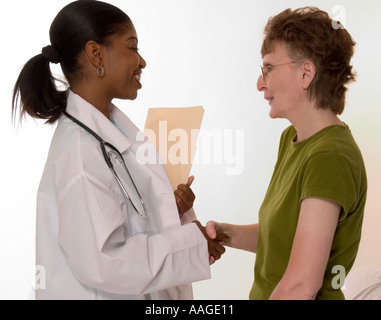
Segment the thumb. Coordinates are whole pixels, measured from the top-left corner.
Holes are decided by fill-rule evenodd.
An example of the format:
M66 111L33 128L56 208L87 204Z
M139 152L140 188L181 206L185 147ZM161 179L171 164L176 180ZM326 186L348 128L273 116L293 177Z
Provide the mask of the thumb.
M216 229L217 225L217 223L213 221L210 221L206 224L205 229L205 230L210 239L216 239L217 235Z
M190 176L188 179L187 186L190 187L194 181L195 177L194 176Z

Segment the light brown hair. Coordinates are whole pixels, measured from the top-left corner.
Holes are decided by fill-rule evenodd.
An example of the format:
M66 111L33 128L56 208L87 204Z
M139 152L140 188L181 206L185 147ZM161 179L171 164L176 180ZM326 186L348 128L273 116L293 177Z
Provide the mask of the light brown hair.
M274 43L280 41L285 44L289 52L290 57L296 61L305 60L309 60L313 62L316 68L316 75L308 90L308 96L311 100L315 99L318 108L326 109L330 109L336 114L341 114L344 110L346 93L348 84L354 81L356 76L352 69L350 62L354 52L354 48L356 44L348 32L338 22L334 22L327 13L315 7L304 7L294 10L288 9L275 16L270 18L265 28L264 37L261 53L263 57L267 54L272 52Z

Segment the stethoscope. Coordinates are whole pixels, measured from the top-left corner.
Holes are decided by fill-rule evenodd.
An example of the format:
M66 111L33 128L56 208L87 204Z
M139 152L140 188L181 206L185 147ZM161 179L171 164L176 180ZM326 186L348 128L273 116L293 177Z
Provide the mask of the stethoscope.
M144 208L144 202L126 165L123 157L116 147L109 143L105 141L91 129L74 117L69 114L64 110L64 115L78 125L84 129L95 138L100 142L101 148L105 161L113 174L121 189L124 194L131 204L133 208L138 215L140 217L144 219L147 218L147 215ZM132 200L127 191L121 180L118 176L116 172L113 164L111 160L112 153L111 151L107 152L105 147L107 147L113 151L119 159L119 162L122 163L123 167L125 171L128 175L136 192L139 197L140 201L141 208L138 209Z

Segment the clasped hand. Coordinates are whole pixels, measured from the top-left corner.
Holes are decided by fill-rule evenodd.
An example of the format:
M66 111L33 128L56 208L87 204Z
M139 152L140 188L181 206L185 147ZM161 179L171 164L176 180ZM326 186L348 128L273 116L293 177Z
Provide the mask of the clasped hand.
M190 187L194 181L194 177L192 175L188 180L187 184L182 184L178 186L177 190L175 190L175 197L180 219L182 218L183 214L192 208L196 197ZM198 227L208 242L209 262L211 264L220 259L223 253L225 253L225 249L220 243L221 239L225 238L224 237L223 233L214 239L210 238L204 226L203 227L199 221L193 221Z
M208 235L205 229L206 228L202 226L200 222L196 220L197 221L193 221L199 228L202 233L207 240L208 244L209 260L210 265L211 265L216 261L220 259L223 253L224 254L225 252L225 248L221 245L219 240L218 238L214 239L211 239Z

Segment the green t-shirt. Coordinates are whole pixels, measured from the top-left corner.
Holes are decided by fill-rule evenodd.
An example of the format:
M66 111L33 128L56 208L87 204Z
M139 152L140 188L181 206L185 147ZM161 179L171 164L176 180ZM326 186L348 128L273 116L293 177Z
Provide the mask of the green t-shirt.
M348 273L354 262L359 246L364 209L366 199L367 183L365 167L361 153L347 125L336 125L327 127L304 141L295 142L297 134L295 129L292 125L284 131L281 138L278 157L270 183L259 213L259 229L253 287L250 293L250 299L267 300L285 273L288 263L299 216L301 201L306 198L313 197L318 197L332 200L340 204L342 208L334 238L322 286L317 295L316 299L345 299L340 287L344 284L338 282L339 270L345 268L345 275Z

